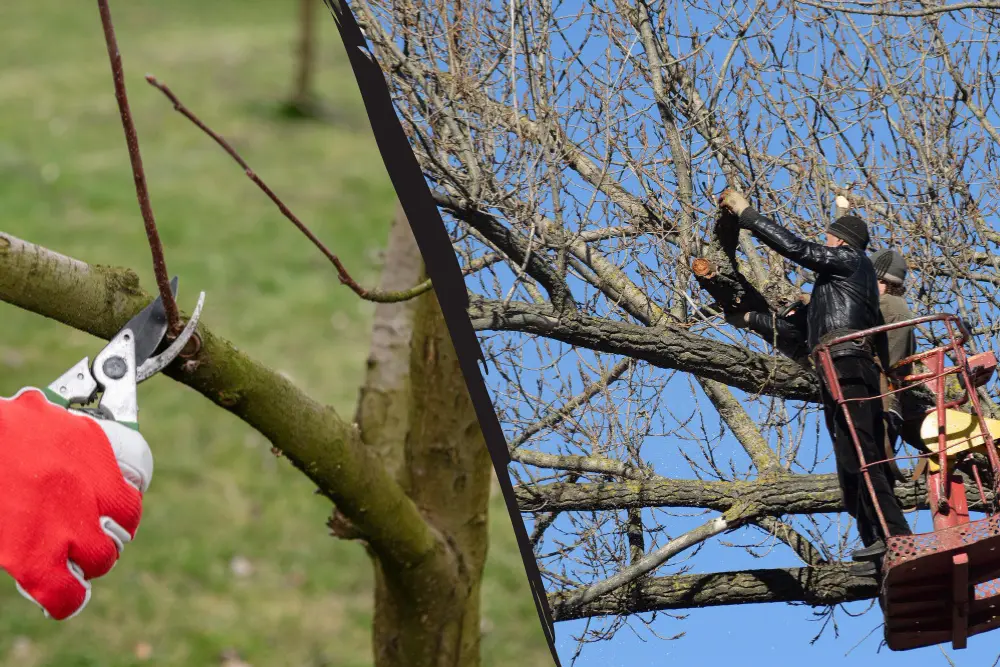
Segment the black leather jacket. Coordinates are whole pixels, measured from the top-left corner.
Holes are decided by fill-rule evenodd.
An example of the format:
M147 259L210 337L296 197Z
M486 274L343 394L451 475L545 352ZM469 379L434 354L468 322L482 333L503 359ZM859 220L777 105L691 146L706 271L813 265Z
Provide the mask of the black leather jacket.
M801 239L749 206L739 217L740 226L749 230L759 239L782 256L815 273L816 277L806 318L806 343L810 351L823 341L854 331L871 328L882 324L876 275L873 265L863 251L847 246L833 248ZM871 356L872 344L882 358L885 339L884 333L879 341L869 341L863 345L846 345L835 351L835 356Z

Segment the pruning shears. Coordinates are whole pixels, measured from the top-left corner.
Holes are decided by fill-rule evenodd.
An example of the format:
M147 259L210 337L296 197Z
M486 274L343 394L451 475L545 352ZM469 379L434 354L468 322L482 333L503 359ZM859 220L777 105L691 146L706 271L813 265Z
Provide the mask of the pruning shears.
M85 357L42 391L49 400L65 408L87 413L96 418L113 420L138 431L137 385L166 368L179 354L191 338L197 327L206 294L202 291L191 317L180 334L164 349L154 356L154 352L163 347L168 325L164 304L159 296L126 324L95 357L92 365L89 357ZM171 292L176 295L178 280L176 276L171 282ZM101 394L96 408L81 407L92 403Z

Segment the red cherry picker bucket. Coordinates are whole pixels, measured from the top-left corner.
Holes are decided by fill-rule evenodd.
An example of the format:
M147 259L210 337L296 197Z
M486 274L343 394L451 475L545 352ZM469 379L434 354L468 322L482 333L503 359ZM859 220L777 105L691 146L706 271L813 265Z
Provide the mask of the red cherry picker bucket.
M885 640L891 650L906 650L950 641L955 649L965 648L968 637L1000 627L1000 516L996 502L1000 463L995 441L1000 439L1000 421L984 417L977 389L987 383L998 365L994 352L969 355L964 348L971 335L960 318L945 314L928 316L853 333L819 345L813 355L819 371L843 413L859 456L868 494L875 497L868 468L886 461L866 462L833 365L830 350L832 345L904 327L933 324L945 327L944 344L899 361L888 372L893 381L889 393L907 392L922 385L932 390L937 404L925 415L919 435L926 449L916 469L924 476L934 530L928 533L888 537L881 570L880 602L885 616ZM894 371L919 361L926 370L901 377ZM983 509L984 518L970 520L969 497ZM885 535L889 532L877 500L874 504ZM947 397L950 376L954 376L952 398ZM984 478L991 493L989 502L984 487Z

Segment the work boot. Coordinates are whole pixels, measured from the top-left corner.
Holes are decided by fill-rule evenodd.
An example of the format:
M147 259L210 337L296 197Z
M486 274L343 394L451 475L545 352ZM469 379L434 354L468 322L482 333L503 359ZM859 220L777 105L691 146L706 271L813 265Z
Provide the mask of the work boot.
M857 561L876 561L884 555L886 551L886 546L884 541L880 539L870 545L852 553L852 560Z

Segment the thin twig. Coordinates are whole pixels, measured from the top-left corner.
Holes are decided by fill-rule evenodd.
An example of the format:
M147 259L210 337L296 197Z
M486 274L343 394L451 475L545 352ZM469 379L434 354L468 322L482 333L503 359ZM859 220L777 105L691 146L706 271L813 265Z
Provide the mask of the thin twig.
M331 262L337 271L340 282L348 287L363 299L383 303L389 303L409 300L429 290L432 286L429 279L409 289L400 291L384 291L364 288L355 281L339 258L324 245L313 233L256 174L228 142L204 123L182 103L167 85L160 82L151 74L146 76L147 82L159 90L171 101L175 110L183 115L210 137L243 168L247 177L257 185L272 201L286 218L294 224Z
M119 108L131 164L138 200L153 261L153 269L161 299L164 304L170 332L179 332L181 328L179 312L170 287L170 282L162 247L149 198L136 130L132 117L126 91L122 61L107 0L98 0L98 4L114 81L115 95Z
M562 603L563 609L572 609L583 605L597 598L621 587L656 569L675 555L722 532L736 527L741 520L722 515L714 518L702 525L685 533L638 560L609 578L580 589ZM734 513L730 510L727 514Z
M966 2L950 4L944 4L933 7L926 7L918 11L899 11L882 8L870 9L853 8L843 5L833 5L807 0L796 0L801 4L828 11L855 14L888 17L897 17L912 18L925 17L943 13L982 9L993 10L1000 8L1000 3L990 2Z

